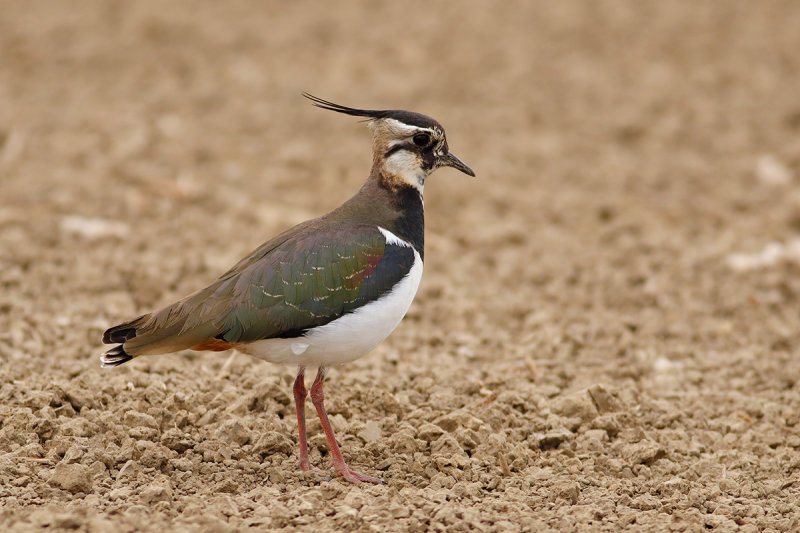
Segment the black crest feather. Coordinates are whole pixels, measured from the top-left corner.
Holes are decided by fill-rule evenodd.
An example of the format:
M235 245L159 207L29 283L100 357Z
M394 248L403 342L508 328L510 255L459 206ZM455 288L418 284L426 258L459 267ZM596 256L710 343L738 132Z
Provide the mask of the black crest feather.
M313 105L317 107L353 116L364 117L372 120L389 118L394 119L409 125L425 128L433 128L437 127L441 130L441 125L434 119L423 114L401 110L372 110L358 109L340 105L317 97L303 91L302 96L312 101Z
M329 110L354 116L367 117L373 119L377 119L386 118L388 111L372 110L357 109L344 106L316 97L304 91L301 95L312 101L313 105L320 108Z

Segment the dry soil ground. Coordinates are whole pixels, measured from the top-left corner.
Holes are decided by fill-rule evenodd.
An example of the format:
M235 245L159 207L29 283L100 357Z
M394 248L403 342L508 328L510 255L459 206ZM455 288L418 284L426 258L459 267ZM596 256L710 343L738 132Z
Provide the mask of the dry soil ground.
M796 2L364 2L322 9L319 2L0 2L0 524L5 530L172 531L306 530L432 531L796 531L800 526L800 190L800 8ZM451 148L478 171L477 180L443 169L428 182L426 273L417 300L399 330L371 355L332 374L328 402L344 453L355 467L386 478L388 486L354 486L298 473L290 370L227 353L189 353L136 361L111 371L98 368L103 328L198 289L270 235L339 204L360 186L370 163L368 132L356 120L315 109L298 95L303 89L351 106L412 108L435 116L447 126ZM327 467L327 448L317 421L310 426L313 463Z

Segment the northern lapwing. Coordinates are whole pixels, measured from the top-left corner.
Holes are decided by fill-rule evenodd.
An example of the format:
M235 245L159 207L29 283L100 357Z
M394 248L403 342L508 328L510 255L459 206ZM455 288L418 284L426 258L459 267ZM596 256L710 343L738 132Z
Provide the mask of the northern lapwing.
M367 354L396 328L408 310L418 288L423 270L424 246L423 190L426 179L436 168L449 166L474 177L473 170L449 151L444 129L435 119L419 113L399 110L363 110L343 106L303 93L316 107L364 118L373 135L373 164L369 177L359 191L345 203L324 216L300 224L266 242L207 287L165 307L106 330L102 338L105 344L119 344L101 356L102 367L114 367L139 356L169 353L185 349L220 351L233 349L270 362L297 365L298 373L293 387L299 428L299 469L311 470L305 427L305 367L319 367L310 394L329 443L334 470L349 482L383 483L378 478L356 472L345 464L324 407L323 386L327 367L352 361Z

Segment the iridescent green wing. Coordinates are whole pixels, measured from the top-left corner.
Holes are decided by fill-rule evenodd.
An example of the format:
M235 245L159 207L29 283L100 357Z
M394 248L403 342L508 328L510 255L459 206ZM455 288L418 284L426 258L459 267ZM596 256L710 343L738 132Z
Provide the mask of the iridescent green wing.
M326 324L386 294L407 275L414 263L415 255L412 247L387 242L385 237L376 226L342 224L291 238L223 284L220 296L229 301L228 311L213 322L219 331L216 338L233 343L280 337L293 337L301 335L311 328Z

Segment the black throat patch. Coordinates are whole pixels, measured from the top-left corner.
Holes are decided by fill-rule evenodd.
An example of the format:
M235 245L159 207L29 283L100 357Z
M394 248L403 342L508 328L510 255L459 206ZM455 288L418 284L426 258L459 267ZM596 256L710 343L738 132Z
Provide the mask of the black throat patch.
M400 238L410 243L424 261L424 206L421 194L419 190L408 184L387 183L385 180L381 180L379 185L389 192L392 200L393 207L400 213L391 226L389 230Z

